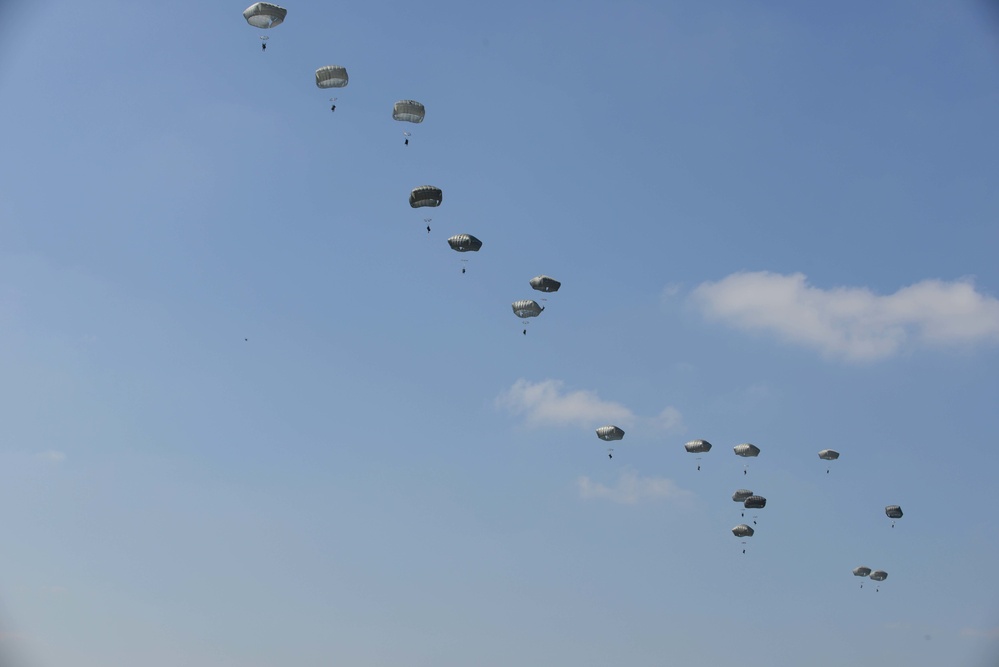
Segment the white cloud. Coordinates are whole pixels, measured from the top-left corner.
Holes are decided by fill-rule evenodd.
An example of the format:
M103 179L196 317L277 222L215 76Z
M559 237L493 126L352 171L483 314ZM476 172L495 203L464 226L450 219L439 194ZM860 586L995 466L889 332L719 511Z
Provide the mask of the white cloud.
M968 344L983 341L999 341L999 300L977 291L971 281L925 280L901 289L890 295L878 295L865 288L838 287L826 290L809 285L804 274L781 275L769 272L740 272L728 276L717 282L705 282L693 290L692 299L708 317L725 322L739 329L771 332L785 340L816 349L828 356L857 361L873 361L894 355L910 342L932 345Z
M517 414L525 414L528 425L573 425L590 426L596 423L611 422L620 425L627 425L634 422L635 416L630 409L618 403L601 400L595 392L583 390L563 392L563 382L555 380L546 380L535 383L519 378L510 389L500 395L496 400L496 404Z
M672 406L667 406L659 415L649 418L639 416L622 404L601 399L595 392L586 390L565 391L563 382L550 379L538 382L518 379L510 389L500 394L496 400L496 406L524 416L528 426L579 426L592 428L609 423L615 424L627 430L634 425L643 430L666 431L679 431L684 427L681 412Z
M610 487L596 482L585 476L581 476L577 480L580 496L586 499L594 498L607 500L621 504L636 504L642 501L662 499L675 500L683 500L692 495L688 491L680 489L671 479L651 477L640 477L633 471L629 470L621 473L616 486Z
M48 450L49 451L42 452L38 454L38 458L49 463L56 464L63 463L66 459L66 454L60 451Z

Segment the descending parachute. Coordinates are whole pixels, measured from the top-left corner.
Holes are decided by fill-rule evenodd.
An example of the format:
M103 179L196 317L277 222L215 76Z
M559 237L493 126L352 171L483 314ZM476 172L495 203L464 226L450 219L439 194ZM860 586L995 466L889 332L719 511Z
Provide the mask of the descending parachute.
M750 497L753 496L753 492L751 490L743 489L738 489L733 493L732 498L733 501L742 503L743 502Z
M465 252L469 251L476 252L481 248L482 242L474 236L467 234L458 234L448 238L448 243L453 250L460 252Z
M532 288L539 291L546 292L557 292L562 284L558 281L546 275L540 275L533 278L529 281Z
M880 570L876 570L871 572L869 576L873 581L881 582L887 579L888 575L887 571ZM879 591L879 587L877 587L875 592Z
M322 89L335 88L341 88L347 86L348 82L348 74L344 67L336 65L331 65L318 68L315 72L315 80L317 87Z
M838 459L840 455L837 451L830 449L823 449L818 454L819 458L825 460L834 460Z
M708 441L701 439L697 439L686 443L684 446L687 452L692 453L706 453L713 447Z
M273 4L261 2L257 2L243 11L243 15L247 22L252 26L263 29L267 29L275 27L283 22L287 14L287 9Z
M614 441L623 439L625 432L617 426L611 425L606 425L596 429L596 433L599 438L606 441Z
M755 531L753 528L745 524L741 524L734 527L732 530L733 535L743 539L742 544L746 545L745 539L754 535ZM742 553L745 554L746 550L744 546Z
M425 117L425 108L423 104L413 100L399 100L394 105L392 116L394 120L415 123L421 123Z
M890 505L885 507L885 512L888 517L892 519L892 527L894 527L896 519L902 518L903 514L901 507L898 505Z
M853 569L854 576L865 578L869 576L872 571L870 567L860 566ZM863 588L863 583L861 583L860 587Z
M760 454L761 450L753 444L745 443L734 447L735 454L742 457L756 457Z
M766 498L761 496L754 495L749 497L744 500L744 507L747 509L760 509L765 507L767 502Z
M428 206L433 207L439 206L442 202L443 195L441 189L433 186L426 185L415 188L411 191L409 199L411 207L416 208Z
M519 300L512 303L512 308L517 317L524 318L537 317L545 309L536 302L532 300Z

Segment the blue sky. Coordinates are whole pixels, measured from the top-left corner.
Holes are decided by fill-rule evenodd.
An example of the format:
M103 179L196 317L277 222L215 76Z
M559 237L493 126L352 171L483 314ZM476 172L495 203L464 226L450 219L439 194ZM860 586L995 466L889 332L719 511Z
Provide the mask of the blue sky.
M581 666L678 664L984 666L999 657L999 533L994 513L999 355L999 188L999 14L985 3L773 4L640 2L480 5L452 2L293 3L263 52L238 3L41 2L9 7L0 35L0 119L7 130L0 170L0 494L5 538L0 554L0 658L17 667L140 665ZM742 486L768 497L744 556L731 528L744 520L730 494ZM333 113L312 72L335 63L350 73ZM419 99L428 111L420 126L391 120L393 101ZM408 191L429 183L445 192L439 209L410 209ZM510 302L545 297L546 311L522 332ZM627 431L611 459L593 429L611 422ZM445 241L456 232L478 236L482 251L458 256ZM879 590L851 576L856 565L889 571ZM563 282L557 294L533 292L527 282L542 272ZM746 468L731 448L745 441L763 450ZM715 445L698 463L682 444L697 437ZM883 506L898 503L906 513L893 530ZM826 447L843 454L829 465L816 454Z

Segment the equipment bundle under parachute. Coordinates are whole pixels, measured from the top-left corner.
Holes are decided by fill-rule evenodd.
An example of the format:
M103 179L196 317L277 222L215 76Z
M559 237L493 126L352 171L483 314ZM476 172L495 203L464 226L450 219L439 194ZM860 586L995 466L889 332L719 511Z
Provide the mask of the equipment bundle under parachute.
M243 11L243 15L247 22L252 26L263 29L270 29L282 23L287 15L287 9L270 3L259 2L252 5Z

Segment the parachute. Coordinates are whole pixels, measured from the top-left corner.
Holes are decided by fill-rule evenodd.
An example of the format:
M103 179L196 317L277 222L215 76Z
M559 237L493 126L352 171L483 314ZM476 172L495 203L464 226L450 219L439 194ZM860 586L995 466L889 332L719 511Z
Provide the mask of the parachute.
M482 242L475 237L468 234L458 234L449 238L447 242L452 249L459 252L465 252L469 251L476 252L481 248Z
M736 526L732 529L732 533L737 537L750 537L754 535L755 531L751 526L745 524L741 524Z
M273 4L261 2L257 2L243 11L243 15L245 19L251 26L263 29L270 29L282 23L287 15L287 9Z
M315 79L317 87L324 89L345 87L348 83L348 75L345 68L337 65L331 65L318 68L315 72Z
M625 432L617 426L611 425L606 425L596 429L596 433L599 438L606 441L622 440L624 436Z
M903 513L899 505L890 505L885 507L885 512L888 517L894 519L898 519L903 517Z
M765 507L767 501L765 497L753 495L749 497L744 500L744 507L747 509L760 509Z
M414 208L425 207L425 206L436 207L442 203L442 190L433 186L426 185L417 187L412 190L409 198L410 206Z
M834 460L838 459L840 455L837 451L830 449L823 449L818 454L819 458L825 460Z
M872 573L872 569L864 566L860 566L853 569L854 576L863 577L868 577Z
M520 318L538 317L544 309L536 302L532 300L519 300L512 303L513 312Z
M425 108L423 104L413 100L399 100L394 105L392 116L394 120L415 123L419 123L423 122L425 115Z
M756 457L760 454L761 450L753 444L745 443L734 447L735 454L742 457Z
M751 490L743 489L738 489L733 493L732 498L733 501L742 503L743 502L750 497L753 496L753 492Z
M712 446L707 440L697 439L686 443L684 446L687 452L692 453L704 453L709 452Z
M540 275L530 279L530 285L533 289L544 292L557 292L562 284L558 281L546 275Z
M869 576L872 580L879 581L883 581L887 579L888 573L882 570L877 570L870 573Z

